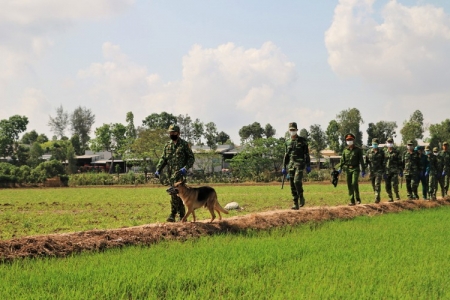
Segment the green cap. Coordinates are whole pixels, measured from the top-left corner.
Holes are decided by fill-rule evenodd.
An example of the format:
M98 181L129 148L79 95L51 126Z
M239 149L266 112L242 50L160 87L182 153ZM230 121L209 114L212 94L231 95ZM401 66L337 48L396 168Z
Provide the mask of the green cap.
M407 145L412 145L415 143L411 140L408 140L407 143Z
M168 132L180 132L180 129L178 125L174 124L173 124L169 126Z
M379 144L379 139L377 138L373 138L372 141L373 144Z
M289 130L298 130L297 125L297 123L296 122L292 122L290 123L289 124Z

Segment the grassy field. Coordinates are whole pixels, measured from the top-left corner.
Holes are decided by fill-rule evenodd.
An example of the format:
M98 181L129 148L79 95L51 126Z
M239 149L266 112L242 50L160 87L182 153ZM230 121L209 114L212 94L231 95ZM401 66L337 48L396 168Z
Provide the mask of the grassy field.
M0 189L0 240L32 235L80 231L94 229L107 229L134 226L165 221L170 211L170 198L165 191L167 187L102 187L80 188L15 189ZM281 189L281 185L264 185L260 186L248 185L236 185L232 186L214 185L219 197L219 201L224 207L226 203L236 201L245 209L241 211L231 211L228 216L233 216L256 212L289 208L292 204L289 185ZM340 184L336 189L330 184L305 184L306 206L332 206L348 203L346 185ZM369 184L360 185L363 203L372 203L374 198ZM205 209L200 209L195 213L199 219L210 219L209 212Z
M131 247L99 253L87 253L63 259L20 260L0 265L0 299L450 299L450 293L450 249L447 244L450 239L450 207L431 209L372 217L360 217L347 221L330 221L313 228L307 225L280 228L262 232L251 231L244 234L207 237L185 242L166 242L148 247Z

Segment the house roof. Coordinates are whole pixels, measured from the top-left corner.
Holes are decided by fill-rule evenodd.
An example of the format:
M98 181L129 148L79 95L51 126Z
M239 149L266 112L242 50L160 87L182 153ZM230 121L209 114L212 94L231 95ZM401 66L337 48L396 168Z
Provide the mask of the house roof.
M207 152L211 152L213 150L208 146L192 146L191 148L194 154L199 153ZM219 153L222 154L234 148L234 146L232 145L217 145L217 147L214 151L215 153Z

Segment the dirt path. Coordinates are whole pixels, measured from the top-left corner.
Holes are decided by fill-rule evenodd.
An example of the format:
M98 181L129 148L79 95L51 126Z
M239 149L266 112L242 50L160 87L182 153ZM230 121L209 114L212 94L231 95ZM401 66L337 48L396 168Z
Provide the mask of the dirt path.
M7 262L18 258L53 257L63 257L84 251L102 251L109 248L120 247L128 245L149 245L168 240L183 240L221 233L236 233L251 229L263 230L275 227L305 223L310 223L312 227L326 220L341 219L349 219L358 216L373 216L388 213L394 213L406 210L412 210L437 207L444 205L450 205L450 197L444 200L432 201L399 201L391 203L386 202L378 204L367 204L350 207L346 206L320 207L303 208L299 211L285 210L278 210L251 214L223 219L221 222L208 223L204 222L188 223L159 223L127 228L106 230L93 230L81 232L26 237L15 239L0 241L0 261Z

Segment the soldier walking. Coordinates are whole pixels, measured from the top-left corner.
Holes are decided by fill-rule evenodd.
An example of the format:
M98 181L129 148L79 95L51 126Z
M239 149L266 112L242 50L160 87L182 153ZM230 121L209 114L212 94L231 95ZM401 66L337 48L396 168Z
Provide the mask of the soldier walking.
M442 146L442 150L439 155L440 157L440 161L442 168L442 172L440 175L439 180L439 184L441 188L442 199L443 198L448 195L450 168L450 153L448 150L448 142L444 142Z
M406 184L408 200L418 200L419 198L417 194L419 179L419 174L421 171L420 158L418 152L414 151L413 141L409 140L407 143L407 150L404 154L402 160Z
M381 182L384 175L385 175L384 156L384 151L378 148L379 141L378 138L372 138L372 148L367 151L365 159L365 163L369 170L372 187L375 194L375 203L379 203L380 201Z
M293 210L297 210L305 205L305 199L303 193L304 192L302 184L303 178L303 170L306 168L307 173L311 172L309 150L307 140L302 137L297 135L298 128L296 123L294 122L289 123L289 130L291 138L285 144L286 149L284 159L284 165L282 170L282 174L285 175L289 174L289 180L294 204L292 207Z
M396 200L400 200L399 189L399 184L398 177L400 172L402 177L403 176L401 168L402 164L401 157L399 152L394 146L394 142L393 138L388 138L386 146L384 163L385 171L385 188L387 193L389 197L389 202L394 202L393 197L392 188L394 191L396 196Z
M433 151L430 151L430 147L426 145L425 150L425 155L427 156L428 164L424 176L428 182L428 193L429 199L434 200L436 200L436 195L438 184L437 180L439 169L439 165L438 148L436 147L433 148Z
M161 157L156 168L155 176L159 178L160 174L165 166L168 166L167 175L172 186L177 182L182 180L187 173L187 170L193 166L195 158L188 142L180 138L180 129L178 125L170 125L168 131L171 141L167 142L165 146ZM171 212L166 222L175 222L176 215L179 214L180 221L185 215L185 208L181 199L176 195L171 195Z
M346 177L349 196L350 204L349 202L350 207L355 205L355 198L357 204L361 204L361 200L359 190L359 184L358 182L360 169L361 171L361 176L364 177L366 168L365 166L362 149L358 147L354 144L355 136L350 133L346 134L345 138L347 146L344 150L341 157L340 163L340 167L339 172L343 169L346 173Z
M428 167L428 158L426 154L424 154L424 147L422 146L417 146L417 151L420 159L421 169L420 173L419 174L419 182L421 183L422 189L422 195L424 200L428 200L428 180L425 175L425 173Z

